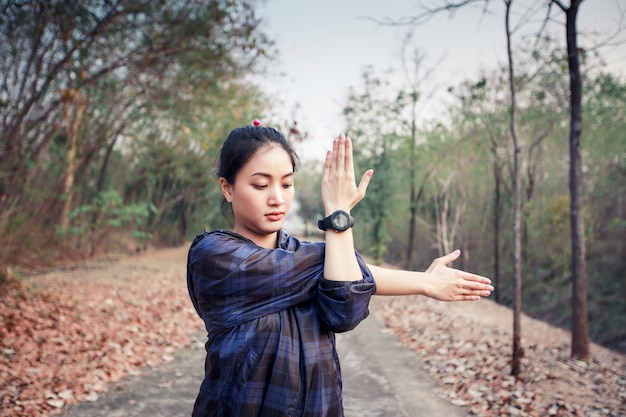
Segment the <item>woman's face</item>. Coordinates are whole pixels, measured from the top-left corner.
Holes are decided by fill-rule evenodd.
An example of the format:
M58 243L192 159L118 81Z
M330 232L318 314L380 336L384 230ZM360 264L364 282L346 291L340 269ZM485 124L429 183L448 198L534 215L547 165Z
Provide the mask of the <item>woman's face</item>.
M229 184L224 178L220 178L220 183L223 195L232 206L235 222L233 231L251 240L260 246L268 248L275 248L277 243L277 231L281 229L292 205L294 194L294 175L292 161L289 155L282 147L275 145L267 145L260 148L256 152L237 174L234 184Z

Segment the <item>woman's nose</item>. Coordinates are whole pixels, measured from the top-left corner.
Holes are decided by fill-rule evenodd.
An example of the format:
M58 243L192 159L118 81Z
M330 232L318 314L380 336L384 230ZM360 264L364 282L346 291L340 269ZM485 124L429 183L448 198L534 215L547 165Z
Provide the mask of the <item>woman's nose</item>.
M271 187L268 203L271 205L280 205L284 203L283 189L280 185L279 186L275 186Z

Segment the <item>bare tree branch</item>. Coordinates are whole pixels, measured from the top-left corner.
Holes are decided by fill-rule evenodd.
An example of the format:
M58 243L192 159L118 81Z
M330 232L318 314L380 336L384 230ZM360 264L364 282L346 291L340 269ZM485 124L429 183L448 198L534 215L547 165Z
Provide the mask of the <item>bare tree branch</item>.
M559 0L552 0L552 3L556 4L563 12L565 12L567 11L567 7Z
M457 10L471 4L483 3L483 15L488 15L488 10L489 0L470 0L454 1L446 0L444 5L436 7L428 7L422 6L422 12L415 16L405 17L397 19L387 18L380 19L369 17L364 17L367 19L380 24L398 26L412 26L421 25L429 21L437 15L443 12L448 12L449 16L453 17Z

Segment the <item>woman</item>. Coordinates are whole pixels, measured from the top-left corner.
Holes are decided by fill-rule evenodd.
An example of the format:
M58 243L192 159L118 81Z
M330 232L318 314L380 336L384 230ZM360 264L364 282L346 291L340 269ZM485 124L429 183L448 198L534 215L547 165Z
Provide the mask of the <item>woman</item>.
M368 304L372 294L385 295L421 294L441 300L476 300L489 295L493 288L487 278L445 267L460 255L458 251L436 260L426 272L391 270L366 264L354 248L350 211L364 196L373 171L365 171L357 187L354 175L351 140L342 134L334 141L332 150L327 152L322 181L322 197L326 218L320 222L320 228L327 230L324 243L301 242L281 230L294 199L294 178L297 156L282 134L274 129L259 126L255 125L234 129L225 140L220 155L218 173L220 186L224 199L222 209L232 209L234 224L233 231L219 230L197 236L189 250L187 279L191 299L208 332L205 374L192 416L241 416L251 417L290 416L343 416L340 369L335 344L335 333L351 330L368 315Z

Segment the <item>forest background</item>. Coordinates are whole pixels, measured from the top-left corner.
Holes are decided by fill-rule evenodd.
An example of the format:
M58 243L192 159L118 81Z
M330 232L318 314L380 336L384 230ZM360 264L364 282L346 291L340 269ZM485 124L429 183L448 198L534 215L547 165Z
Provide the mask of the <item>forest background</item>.
M306 141L306 126L281 121L260 81L279 54L256 14L255 1L146 1L26 2L4 0L0 2L0 193L1 281L10 283L28 270L46 268L105 253L183 244L203 229L229 227L220 212L220 200L213 164L223 139L231 129L261 117L266 125L280 127L293 142ZM376 260L410 268L424 268L433 258L458 247L464 252L459 267L497 278L495 300L509 306L513 299L512 192L513 147L510 141L508 73L504 65L449 87L450 103L445 112L425 123L415 124L416 111L427 92L422 90L425 62L408 39L402 46L406 85L391 85L389 73L365 67L359 83L348 90L343 112L344 131L358 141L356 160L359 171L375 168L367 199L355 208L357 249ZM569 89L566 48L547 33L515 49L518 135L522 146L523 307L527 313L568 329L571 316L571 258L568 179ZM584 212L586 232L590 335L594 341L625 352L626 340L626 81L605 69L600 49L586 44L581 50L583 79ZM304 161L297 174L298 215L305 226L293 230L306 235L316 233L314 225L321 214L318 161Z

